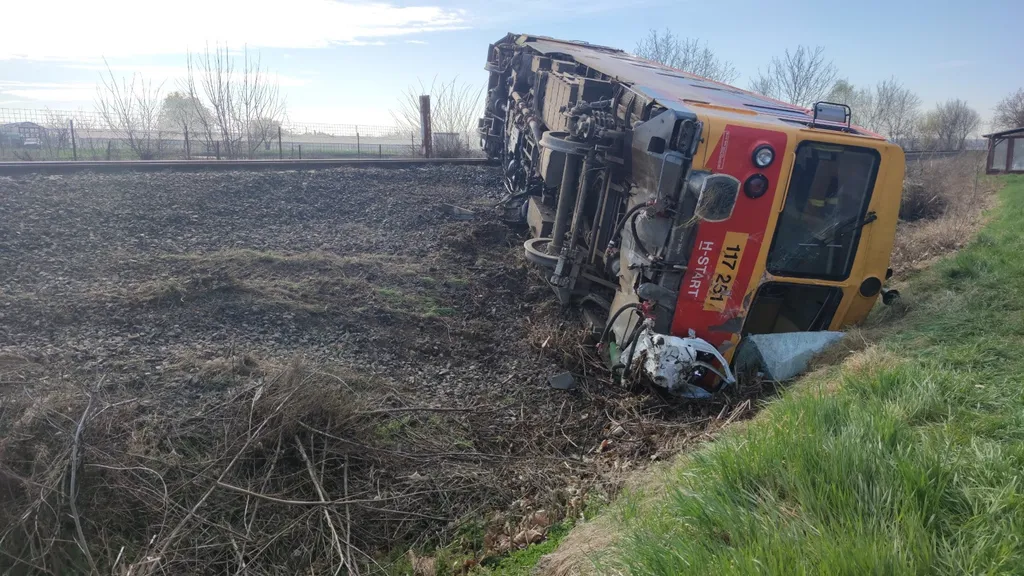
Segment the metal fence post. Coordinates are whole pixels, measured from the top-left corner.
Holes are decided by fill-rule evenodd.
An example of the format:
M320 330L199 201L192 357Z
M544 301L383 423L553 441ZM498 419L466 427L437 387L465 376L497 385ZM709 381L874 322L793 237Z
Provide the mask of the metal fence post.
M302 160L302 144L299 144L298 147L298 159Z
M360 135L358 131L358 126L356 131L357 145L357 156L358 158L361 154Z
M190 143L188 129L185 125L184 130L185 152L186 160L190 160Z
M282 130L280 124L278 127L278 141L279 155L279 159L283 159L283 153L282 134Z
M378 147L379 157L381 157L383 156L382 151L382 144L379 144Z
M216 141L215 144L215 149L216 159L220 161L220 141Z
M112 140L108 139L108 143L106 155L106 160L111 160L112 152Z
M70 132L71 140L73 155L73 160L77 161L77 149L75 133L73 119L69 119Z
M432 154L431 116L430 107L430 95L421 95L419 100L420 106L421 133L422 145L422 153L425 158L431 158Z

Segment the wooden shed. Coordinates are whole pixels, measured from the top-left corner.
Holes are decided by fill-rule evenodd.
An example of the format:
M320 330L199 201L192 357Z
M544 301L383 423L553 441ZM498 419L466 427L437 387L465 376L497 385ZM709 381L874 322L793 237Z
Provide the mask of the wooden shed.
M1024 174L1024 127L983 135L988 141L988 153L986 171L989 174L1018 173Z

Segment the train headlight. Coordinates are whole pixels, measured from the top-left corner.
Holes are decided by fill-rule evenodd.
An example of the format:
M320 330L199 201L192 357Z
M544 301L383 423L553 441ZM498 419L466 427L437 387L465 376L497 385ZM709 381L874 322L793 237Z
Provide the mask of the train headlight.
M759 168L763 169L768 167L774 161L775 151L768 145L763 145L756 148L753 154L753 163Z

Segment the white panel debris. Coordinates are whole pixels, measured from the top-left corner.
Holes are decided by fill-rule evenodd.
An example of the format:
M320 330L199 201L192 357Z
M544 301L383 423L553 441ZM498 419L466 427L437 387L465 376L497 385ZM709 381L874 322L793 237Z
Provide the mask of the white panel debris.
M767 379L777 381L785 381L797 376L805 371L810 360L843 337L844 333L833 331L819 331L750 335L745 337L735 357L735 366L738 373L759 372Z
M626 364L632 359L634 365L639 364L652 382L677 395L688 398L703 398L711 396L710 392L696 385L710 372L717 374L725 385L735 384L735 378L725 358L707 341L695 337L683 338L656 333L648 327L643 329L635 344L624 349L621 356L621 363ZM632 351L634 345L636 350Z

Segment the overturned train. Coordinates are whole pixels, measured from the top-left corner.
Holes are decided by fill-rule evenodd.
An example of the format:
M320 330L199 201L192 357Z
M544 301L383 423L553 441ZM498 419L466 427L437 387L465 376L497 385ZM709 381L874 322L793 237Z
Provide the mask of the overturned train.
M526 221L532 236L525 244L526 258L541 268L561 302L585 307L604 327L600 343L614 369L626 375L642 373L656 384L682 397L704 397L736 381L736 374L752 366L779 380L794 374L804 358L835 337L838 328L863 320L880 294L886 302L897 295L884 289L896 225L904 170L902 149L850 123L849 107L817 102L810 111L648 61L615 49L536 36L510 34L489 47L486 111L478 126L486 153L501 163L508 195L503 205L510 216Z

